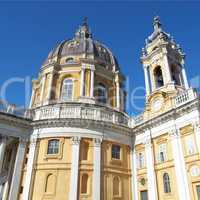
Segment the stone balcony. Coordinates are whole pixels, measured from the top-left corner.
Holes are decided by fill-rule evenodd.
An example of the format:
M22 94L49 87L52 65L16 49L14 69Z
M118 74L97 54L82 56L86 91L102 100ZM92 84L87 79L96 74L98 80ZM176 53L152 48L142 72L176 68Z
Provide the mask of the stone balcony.
M178 95L172 99L173 103L172 102L173 108L171 109L176 109L190 102L191 102L196 99L200 97L199 96L196 90L192 88L191 88L187 90ZM132 127L137 126L145 122L144 117L144 113L140 113L140 114L132 118L133 119L129 121L131 121L131 125Z
M29 113L30 114L29 110L25 110L27 109L17 107L15 104L8 104L8 103L1 100L0 101L0 112L3 113L12 115L23 118L30 118L30 117Z
M105 106L101 106L94 104L87 104L75 102L70 102L72 103L61 103L51 104L44 106L38 107L33 110L33 121L43 120L54 119L75 119L92 120L102 122L106 122L124 126L128 127L129 125L129 118L127 114Z

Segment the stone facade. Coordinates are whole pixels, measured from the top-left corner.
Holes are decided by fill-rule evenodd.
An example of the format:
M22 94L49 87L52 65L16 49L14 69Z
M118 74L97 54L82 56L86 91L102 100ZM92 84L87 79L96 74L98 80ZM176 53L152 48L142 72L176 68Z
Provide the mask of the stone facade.
M200 147L199 96L194 89L189 87L185 71L184 60L185 56L182 50L167 33L163 31L158 16L154 20L154 33L146 40L146 44L142 51L141 61L143 62L146 90L146 101L144 112L137 116L129 116L125 111L125 98L126 94L123 88L124 77L112 52L104 45L94 40L86 22L82 24L76 32L74 38L61 43L51 51L42 66L38 79L33 80L33 89L29 108L24 115L19 115L13 107L2 103L2 107L0 114L0 199L5 200L117 200L200 200Z

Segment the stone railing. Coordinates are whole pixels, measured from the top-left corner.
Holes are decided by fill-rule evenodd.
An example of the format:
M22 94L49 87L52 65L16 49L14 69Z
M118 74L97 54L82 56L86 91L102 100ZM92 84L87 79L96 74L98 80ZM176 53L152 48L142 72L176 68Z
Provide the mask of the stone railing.
M177 108L187 103L192 101L198 97L198 95L195 89L194 89L191 88L187 90L178 95L172 99L174 107L172 108ZM140 114L134 117L132 117L132 123L131 121L132 127L133 127L138 125L144 122L143 115L143 113Z
M24 108L20 108L18 107L14 104L8 104L8 103L1 100L0 101L0 111L1 113L5 113L20 117L25 118L31 119L32 118L31 113L31 111Z
M174 103L175 107L178 107L197 98L197 92L193 89L191 88L186 91L178 95L174 98Z
M63 104L58 104L48 105L34 109L34 115L33 119L34 121L48 119L81 119L99 121L122 125L127 126L129 125L129 118L126 114L106 107L94 105L78 103L61 103Z

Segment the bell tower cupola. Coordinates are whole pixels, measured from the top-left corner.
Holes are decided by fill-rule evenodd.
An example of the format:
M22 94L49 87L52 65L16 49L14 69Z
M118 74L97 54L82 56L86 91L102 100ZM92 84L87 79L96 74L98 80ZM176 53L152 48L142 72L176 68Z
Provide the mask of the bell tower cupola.
M185 70L185 55L181 48L169 34L163 31L161 22L158 16L154 17L153 26L154 30L152 34L147 38L145 42L145 46L142 51L141 61L143 65L145 78L146 94L147 99L153 94L158 91L166 92L167 93L176 94L180 91L187 90L189 87L187 78Z

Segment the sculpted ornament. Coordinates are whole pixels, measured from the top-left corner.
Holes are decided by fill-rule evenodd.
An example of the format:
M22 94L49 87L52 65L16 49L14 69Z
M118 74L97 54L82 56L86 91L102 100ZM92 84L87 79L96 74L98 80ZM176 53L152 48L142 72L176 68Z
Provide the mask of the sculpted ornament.
M151 140L150 136L147 136L144 140L145 147L151 147Z
M172 139L178 138L180 136L179 131L175 128L173 129L169 132L169 137Z
M71 141L72 145L79 145L81 140L81 137L77 136L75 136L71 138Z
M194 124L194 128L196 132L197 131L200 135L200 123L199 122L195 122Z
M102 142L102 138L95 138L93 139L94 145L95 146L99 146L100 147Z
M190 170L190 173L192 177L196 177L200 175L200 170L199 166L195 165L196 166L192 166Z

